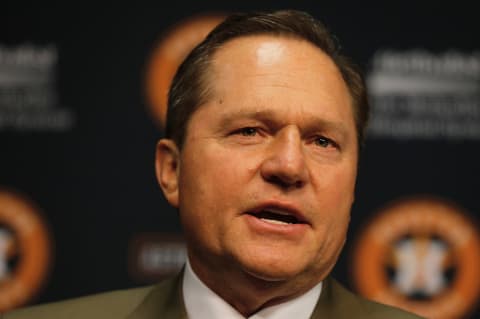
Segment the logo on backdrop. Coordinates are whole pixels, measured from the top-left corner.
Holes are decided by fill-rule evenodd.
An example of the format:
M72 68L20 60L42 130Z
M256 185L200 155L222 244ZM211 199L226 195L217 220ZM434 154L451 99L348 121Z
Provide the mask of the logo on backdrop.
M454 50L435 54L425 50L418 49L406 51L383 50L376 53L373 58L367 80L372 108L372 116L368 134L372 137L399 139L442 140L480 140L480 52L467 53Z
M4 46L0 44L0 130L48 132L61 132L70 130L74 123L74 115L70 109L58 107L58 94L56 86L56 73L58 61L58 51L56 46L52 45L41 46L28 44L16 46Z
M352 253L353 267L353 280L358 292L370 299L402 308L430 318L462 318L475 307L477 299L480 295L480 235L478 229L461 208L445 200L433 198L411 198L394 202L379 212L363 230L360 236L356 238Z
M186 245L184 239L179 235L171 235L155 233L138 234L131 240L129 250L129 270L130 274L137 282L148 283L156 282L169 275L175 274L182 268L186 261L187 257Z
M25 304L32 299L45 281L51 260L51 245L48 230L41 218L36 207L28 200L16 193L0 189L0 312L12 309Z
M148 105L156 123L162 128L164 128L166 119L167 96L171 81L178 67L192 49L205 38L208 33L226 17L220 14L205 14L198 16L192 17L177 24L166 33L153 51L147 63L146 74L146 96Z

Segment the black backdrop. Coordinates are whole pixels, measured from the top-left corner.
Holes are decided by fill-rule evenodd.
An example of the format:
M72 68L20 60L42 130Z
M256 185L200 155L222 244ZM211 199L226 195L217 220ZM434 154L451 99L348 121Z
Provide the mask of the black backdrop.
M480 23L472 7L460 6L457 1L444 4L432 2L393 4L389 2L367 3L346 3L270 1L213 1L137 2L128 4L74 5L49 6L42 3L31 7L11 3L0 5L0 47L11 48L27 44L38 48L54 45L58 53L52 92L57 95L56 108L69 111L71 122L60 129L4 126L0 128L0 185L25 194L40 208L50 228L54 242L54 261L45 286L30 303L41 303L108 290L136 286L144 283L132 277L128 269L128 248L132 238L138 233L181 233L175 210L167 205L156 183L153 168L155 142L162 135L152 120L144 96L144 70L147 59L162 32L180 20L202 12L228 12L244 10L295 8L305 10L321 20L337 35L344 50L368 73L372 68L372 60L376 53L385 50L400 52L419 49L435 54L454 50L467 54L478 52ZM430 194L454 201L475 216L480 214L479 189L480 133L451 139L444 136L399 138L380 134L370 134L361 161L357 191L349 237L354 239L367 218L386 203L397 198L418 194ZM347 245L334 272L338 279L350 287L349 273L351 245ZM477 99L476 110L480 107ZM479 87L478 76L475 83Z

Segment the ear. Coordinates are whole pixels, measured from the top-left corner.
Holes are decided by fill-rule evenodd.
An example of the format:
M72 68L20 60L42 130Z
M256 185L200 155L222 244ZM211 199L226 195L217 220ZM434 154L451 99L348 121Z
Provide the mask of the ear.
M157 144L155 166L157 180L168 202L174 207L178 207L178 200L179 194L178 189L179 167L179 151L177 145L171 139L161 139Z

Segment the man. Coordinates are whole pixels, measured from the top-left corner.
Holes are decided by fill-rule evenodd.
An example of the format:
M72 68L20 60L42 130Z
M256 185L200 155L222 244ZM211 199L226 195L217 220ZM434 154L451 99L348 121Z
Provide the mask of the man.
M178 208L188 246L188 262L181 274L154 287L110 293L20 311L3 317L7 319L32 318L268 318L417 318L399 310L367 301L348 292L328 276L344 244L353 201L359 150L363 137L368 110L363 82L353 66L338 51L325 28L307 14L294 11L282 11L269 14L241 14L232 16L214 30L187 58L178 70L169 93L166 138L159 141L157 148L156 171L159 183L168 202Z

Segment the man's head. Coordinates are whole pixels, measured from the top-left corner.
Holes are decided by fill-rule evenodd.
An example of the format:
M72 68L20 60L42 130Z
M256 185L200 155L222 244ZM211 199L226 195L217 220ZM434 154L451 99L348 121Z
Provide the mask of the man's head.
M188 122L194 111L208 99L212 84L209 80L211 61L216 51L229 41L236 38L252 35L270 35L301 39L306 41L317 47L330 57L339 70L348 88L352 99L359 145L363 142L364 135L368 118L369 109L364 82L355 65L346 57L340 54L338 45L323 24L306 13L292 10L286 10L269 13L244 13L231 15L211 32L207 38L191 52L179 68L173 80L169 94L166 130L166 137L174 140L178 146L182 146Z
M187 241L190 262L197 275L213 290L246 315L268 304L288 299L307 290L324 278L333 267L344 243L354 194L361 122L366 118L347 81L360 81L357 75L348 80L334 59L316 44L307 39L291 35L272 23L270 32L256 32L230 38L210 53L207 60L201 80L189 84L181 73L197 72L185 68L201 66L187 63L180 68L173 85L170 101L174 116L170 113L169 139L162 139L157 146L157 178L168 201L179 210ZM310 18L304 14L283 12L266 17L287 16L290 24L301 24ZM227 37L230 29L237 30L246 17L229 18L221 28ZM314 23L315 33L326 32ZM193 90L182 100L182 90ZM257 15L254 20L265 20L265 16ZM327 50L333 44L325 38ZM199 100L188 100L196 95Z

